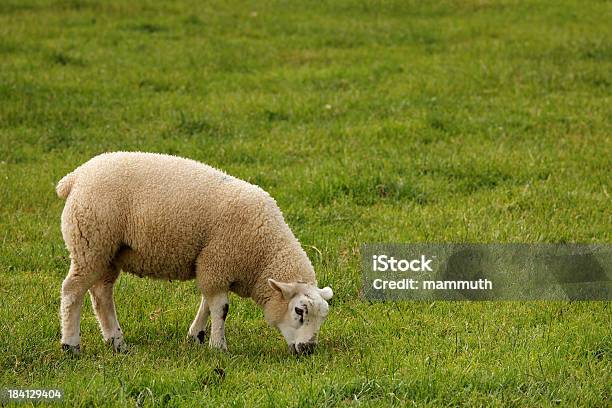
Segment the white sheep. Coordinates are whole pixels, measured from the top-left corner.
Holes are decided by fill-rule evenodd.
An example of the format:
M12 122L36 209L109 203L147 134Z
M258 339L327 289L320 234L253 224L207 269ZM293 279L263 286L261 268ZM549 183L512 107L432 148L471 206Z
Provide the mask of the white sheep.
M69 272L62 285L61 294L62 349L78 353L80 349L80 316L84 294L89 290L94 310L99 322L104 340L112 344L114 351L125 350L122 333L116 315L112 291L120 270L151 278L186 280L195 278L202 294L199 310L187 333L199 343L204 342L208 317L211 316L210 347L227 350L224 325L228 310L228 290L244 297L250 297L263 308L267 322L281 331L291 351L299 354L312 352L317 340L317 334L328 313L327 301L333 296L330 287L318 289L313 268L306 254L284 220L282 214L273 198L260 188L196 161L168 155L136 152L115 152L96 156L67 175L58 184L56 190L59 197L66 200L61 220L62 234L70 254L71 263Z

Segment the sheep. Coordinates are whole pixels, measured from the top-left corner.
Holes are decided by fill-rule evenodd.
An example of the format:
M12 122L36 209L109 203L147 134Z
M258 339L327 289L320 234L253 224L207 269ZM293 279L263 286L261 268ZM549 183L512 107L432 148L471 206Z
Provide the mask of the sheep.
M229 310L228 291L251 298L263 309L266 321L282 333L292 354L310 354L317 343L317 335L328 314L328 302L333 294L331 287L318 288L313 266L285 221L274 199L261 188L197 161L164 154L136 152L112 152L96 156L62 178L56 188L57 195L66 201L61 217L61 232L71 259L69 271L61 287L61 349L76 354L80 352L80 317L84 295L88 291L105 342L110 343L116 352L126 351L126 347L115 310L113 288L121 270L143 277L171 280L196 280L202 295L198 311L187 334L199 344L205 343L207 322L211 318L209 347L226 351L225 322Z

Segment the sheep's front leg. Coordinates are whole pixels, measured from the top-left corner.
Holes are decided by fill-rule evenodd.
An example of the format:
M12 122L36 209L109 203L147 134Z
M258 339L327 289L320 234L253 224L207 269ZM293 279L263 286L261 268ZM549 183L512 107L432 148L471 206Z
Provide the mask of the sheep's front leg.
M198 312L191 325L188 333L190 337L194 339L197 343L202 344L204 343L206 336L206 327L208 319L210 312L208 303L203 295L202 296L201 301Z
M211 318L211 334L209 342L210 347L220 349L226 352L227 346L225 336L225 321L229 310L229 306L227 293L223 292L208 298L208 302Z

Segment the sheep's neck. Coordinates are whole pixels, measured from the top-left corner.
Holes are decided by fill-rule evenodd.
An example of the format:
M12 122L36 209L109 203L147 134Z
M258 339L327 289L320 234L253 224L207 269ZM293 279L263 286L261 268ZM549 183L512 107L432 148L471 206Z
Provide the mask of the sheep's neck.
M268 285L268 279L272 279L283 282L294 282L307 283L316 285L316 278L311 264L306 254L296 240L296 244L284 251L279 251L262 270L253 287L251 296L260 306L264 307L267 302L273 295L275 291Z

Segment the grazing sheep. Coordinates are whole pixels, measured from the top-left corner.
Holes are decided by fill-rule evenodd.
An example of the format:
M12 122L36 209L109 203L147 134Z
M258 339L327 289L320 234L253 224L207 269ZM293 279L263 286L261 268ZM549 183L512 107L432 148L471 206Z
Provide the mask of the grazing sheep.
M61 218L62 234L71 257L70 270L61 287L62 349L77 353L80 349L80 314L84 295L89 290L94 310L99 322L104 340L112 344L114 351L121 351L125 348L121 329L117 320L112 292L120 270L151 278L184 280L195 279L202 293L201 303L188 333L197 342L204 343L208 317L211 316L210 347L227 350L224 325L228 310L228 290L244 297L250 297L263 308L266 321L281 331L291 351L300 354L311 352L316 344L318 332L328 313L327 301L333 296L330 287L319 289L311 263L284 220L282 214L273 198L260 188L196 161L168 155L134 152L115 152L96 156L67 175L58 184L56 190L59 197L67 200Z

